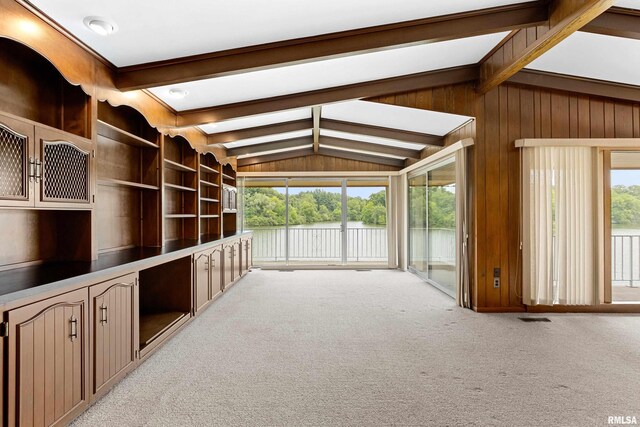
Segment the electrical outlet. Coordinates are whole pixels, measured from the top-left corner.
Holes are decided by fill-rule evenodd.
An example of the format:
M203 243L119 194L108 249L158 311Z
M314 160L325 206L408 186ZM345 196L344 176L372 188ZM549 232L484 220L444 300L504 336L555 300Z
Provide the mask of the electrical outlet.
M494 288L499 288L500 286L500 280L501 272L500 268L494 268L493 275L493 284Z

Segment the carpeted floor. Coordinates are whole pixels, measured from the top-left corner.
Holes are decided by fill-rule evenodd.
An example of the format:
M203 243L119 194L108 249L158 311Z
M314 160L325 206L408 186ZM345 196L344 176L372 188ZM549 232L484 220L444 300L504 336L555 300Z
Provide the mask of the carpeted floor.
M636 416L640 423L640 317L619 315L548 315L550 323L524 323L514 314L479 314L456 307L451 299L409 273L394 271L303 271L287 272L254 270L76 421L76 426L269 426L338 425L381 426L385 425L570 426L607 425L607 416Z

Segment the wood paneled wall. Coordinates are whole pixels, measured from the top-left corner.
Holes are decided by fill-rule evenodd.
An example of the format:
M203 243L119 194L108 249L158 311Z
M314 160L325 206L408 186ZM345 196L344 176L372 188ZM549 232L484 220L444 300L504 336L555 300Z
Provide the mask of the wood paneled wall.
M377 102L475 116L475 144L470 151L469 184L472 194L471 221L472 241L471 256L474 306L480 311L506 311L522 309L521 262L519 248L519 219L520 157L513 141L522 138L640 138L640 103L625 102L573 93L508 84L504 84L484 95L478 95L470 84L465 84L399 94L371 99ZM494 267L501 268L502 287L494 289L492 281Z
M280 172L284 171L291 172L316 171L399 171L397 167L372 163L320 155L312 155L296 158L280 160L252 165L239 167L238 172Z

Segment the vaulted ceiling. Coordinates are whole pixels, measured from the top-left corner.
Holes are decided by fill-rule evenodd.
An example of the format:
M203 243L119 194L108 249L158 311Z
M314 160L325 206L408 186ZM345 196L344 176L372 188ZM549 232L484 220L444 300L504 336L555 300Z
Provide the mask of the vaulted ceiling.
M422 87L477 80L479 91L487 91L506 79L519 82L544 79L559 86L566 77L579 77L595 84L609 83L640 90L640 0L562 0L521 2L510 0L456 0L442 1L404 0L326 0L319 2L296 0L237 0L232 2L151 0L126 1L122 0L31 0L30 4L64 28L72 36L112 64L117 71L117 86L122 90L145 89L178 114L178 126L196 126L208 135L209 144L223 145L230 156L238 156L239 165L316 153L400 165L407 159L418 158L423 148L442 146L442 137L473 118L370 103L358 99ZM489 66L498 45L523 42L527 46L496 70ZM84 23L85 17L101 17L114 24L117 31L107 37L95 34ZM532 42L521 32L542 25L549 29Z

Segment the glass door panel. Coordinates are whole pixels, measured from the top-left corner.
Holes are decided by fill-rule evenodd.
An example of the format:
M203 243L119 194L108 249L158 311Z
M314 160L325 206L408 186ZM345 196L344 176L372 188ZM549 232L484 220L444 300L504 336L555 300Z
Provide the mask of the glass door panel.
M428 279L440 286L447 293L455 297L456 287L456 219L455 162L450 162L442 166L431 170L427 172L427 224L428 246L427 251Z
M288 180L288 212L289 216L288 243L288 264L315 264L330 265L341 264L343 260L343 220L342 197L342 179L318 178L293 178Z
M611 269L610 280L612 302L640 302L640 152L611 152L610 188L609 225L611 243L609 253Z
M387 200L387 189L388 179L384 178L378 179L354 179L347 179L346 195L347 199L347 253L346 262L351 263L379 263L388 264Z
M426 210L427 202L427 197L426 175L422 174L408 179L408 216L409 268L415 272L426 275L428 271L427 262L427 214Z
M265 263L286 263L286 179L269 179L245 178L244 183L242 202L243 216L243 229L247 231L253 231L253 241L252 245L254 264L259 265Z

